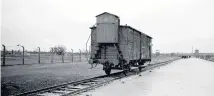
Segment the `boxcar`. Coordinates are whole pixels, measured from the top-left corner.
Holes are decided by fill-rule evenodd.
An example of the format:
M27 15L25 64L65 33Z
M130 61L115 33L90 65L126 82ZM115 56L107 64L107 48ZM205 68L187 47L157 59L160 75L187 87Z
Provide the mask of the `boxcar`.
M96 16L96 26L90 27L91 31L91 56L89 62L91 64L95 63L99 63L103 65L103 70L104 70L106 74L110 74L111 70L111 69L115 69L127 71L129 70L130 72L131 67L139 67L140 72L145 62L150 61L151 61L151 53L152 37L149 36L135 29L130 26L124 25L120 25L120 21L119 17L115 15L110 13L105 12L101 14Z

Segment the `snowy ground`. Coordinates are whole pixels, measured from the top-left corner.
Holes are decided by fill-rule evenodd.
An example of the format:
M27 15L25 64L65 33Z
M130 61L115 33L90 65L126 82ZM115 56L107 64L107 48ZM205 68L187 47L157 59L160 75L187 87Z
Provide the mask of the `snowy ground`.
M90 96L214 96L214 63L209 61L204 60L195 58L192 58L188 59L183 59L176 61L175 61L171 64L157 68L153 69L150 73L150 70L145 72L141 73L141 76L138 75L115 81L104 87L99 88L96 90L82 94L84 96L87 94Z
M17 93L29 91L39 89L46 87L52 86L68 82L78 81L83 79L90 78L102 75L105 75L104 71L102 70L102 66L98 65L95 69L90 69L91 65L86 62L80 62L78 63L66 63L46 64L37 64L23 65L9 66L1 67L1 85L7 87L1 90L4 92L7 92L11 94L17 94ZM178 57L160 56L158 57L153 57L152 62L150 63L162 62L171 59L177 58ZM119 70L113 70L113 72L117 72Z

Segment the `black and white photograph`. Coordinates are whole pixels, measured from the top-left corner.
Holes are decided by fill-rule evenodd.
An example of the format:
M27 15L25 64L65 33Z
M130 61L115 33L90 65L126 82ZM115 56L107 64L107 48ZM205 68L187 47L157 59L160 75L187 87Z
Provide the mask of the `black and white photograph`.
M0 0L1 10L1 24L1 96L214 96L214 4L214 0Z

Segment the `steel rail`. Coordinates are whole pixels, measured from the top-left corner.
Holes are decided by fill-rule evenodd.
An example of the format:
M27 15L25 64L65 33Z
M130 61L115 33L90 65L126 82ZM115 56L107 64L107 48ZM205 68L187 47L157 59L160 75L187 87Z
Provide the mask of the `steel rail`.
M37 94L35 93L42 92L52 90L57 89L57 88L72 84L73 85L74 85L84 82L90 81L95 79L100 78L108 77L113 75L123 73L121 72L117 72L119 73L114 73L108 76L109 75L105 75L94 77L91 78L78 81L71 82L58 85L53 86L40 89L27 92L21 93L14 96L23 96Z

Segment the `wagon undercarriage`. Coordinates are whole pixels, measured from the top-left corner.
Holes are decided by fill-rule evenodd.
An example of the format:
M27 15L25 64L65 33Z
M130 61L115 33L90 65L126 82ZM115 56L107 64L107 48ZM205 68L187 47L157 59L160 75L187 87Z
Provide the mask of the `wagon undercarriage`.
M133 60L133 62L131 62L127 63L126 60L119 61L121 62L117 64L112 63L112 61L111 61L107 59L106 59L104 63L100 63L104 61L102 60L98 59L94 60L98 62L95 62L103 65L103 69L105 72L105 73L109 75L110 74L112 69L116 70L131 71L131 67L138 67L140 72L141 70L141 69L145 67L144 64L146 61L149 61L147 60ZM101 62L98 61L100 60Z
M140 72L145 62L149 60L138 59L136 60L126 60L123 55L123 54L118 45L119 44L100 44L99 43L97 52L94 57L93 59L92 57L92 62L97 64L98 63L103 65L103 69L105 72L105 73L109 75L110 74L112 69L127 71L131 71L131 67L139 67Z

